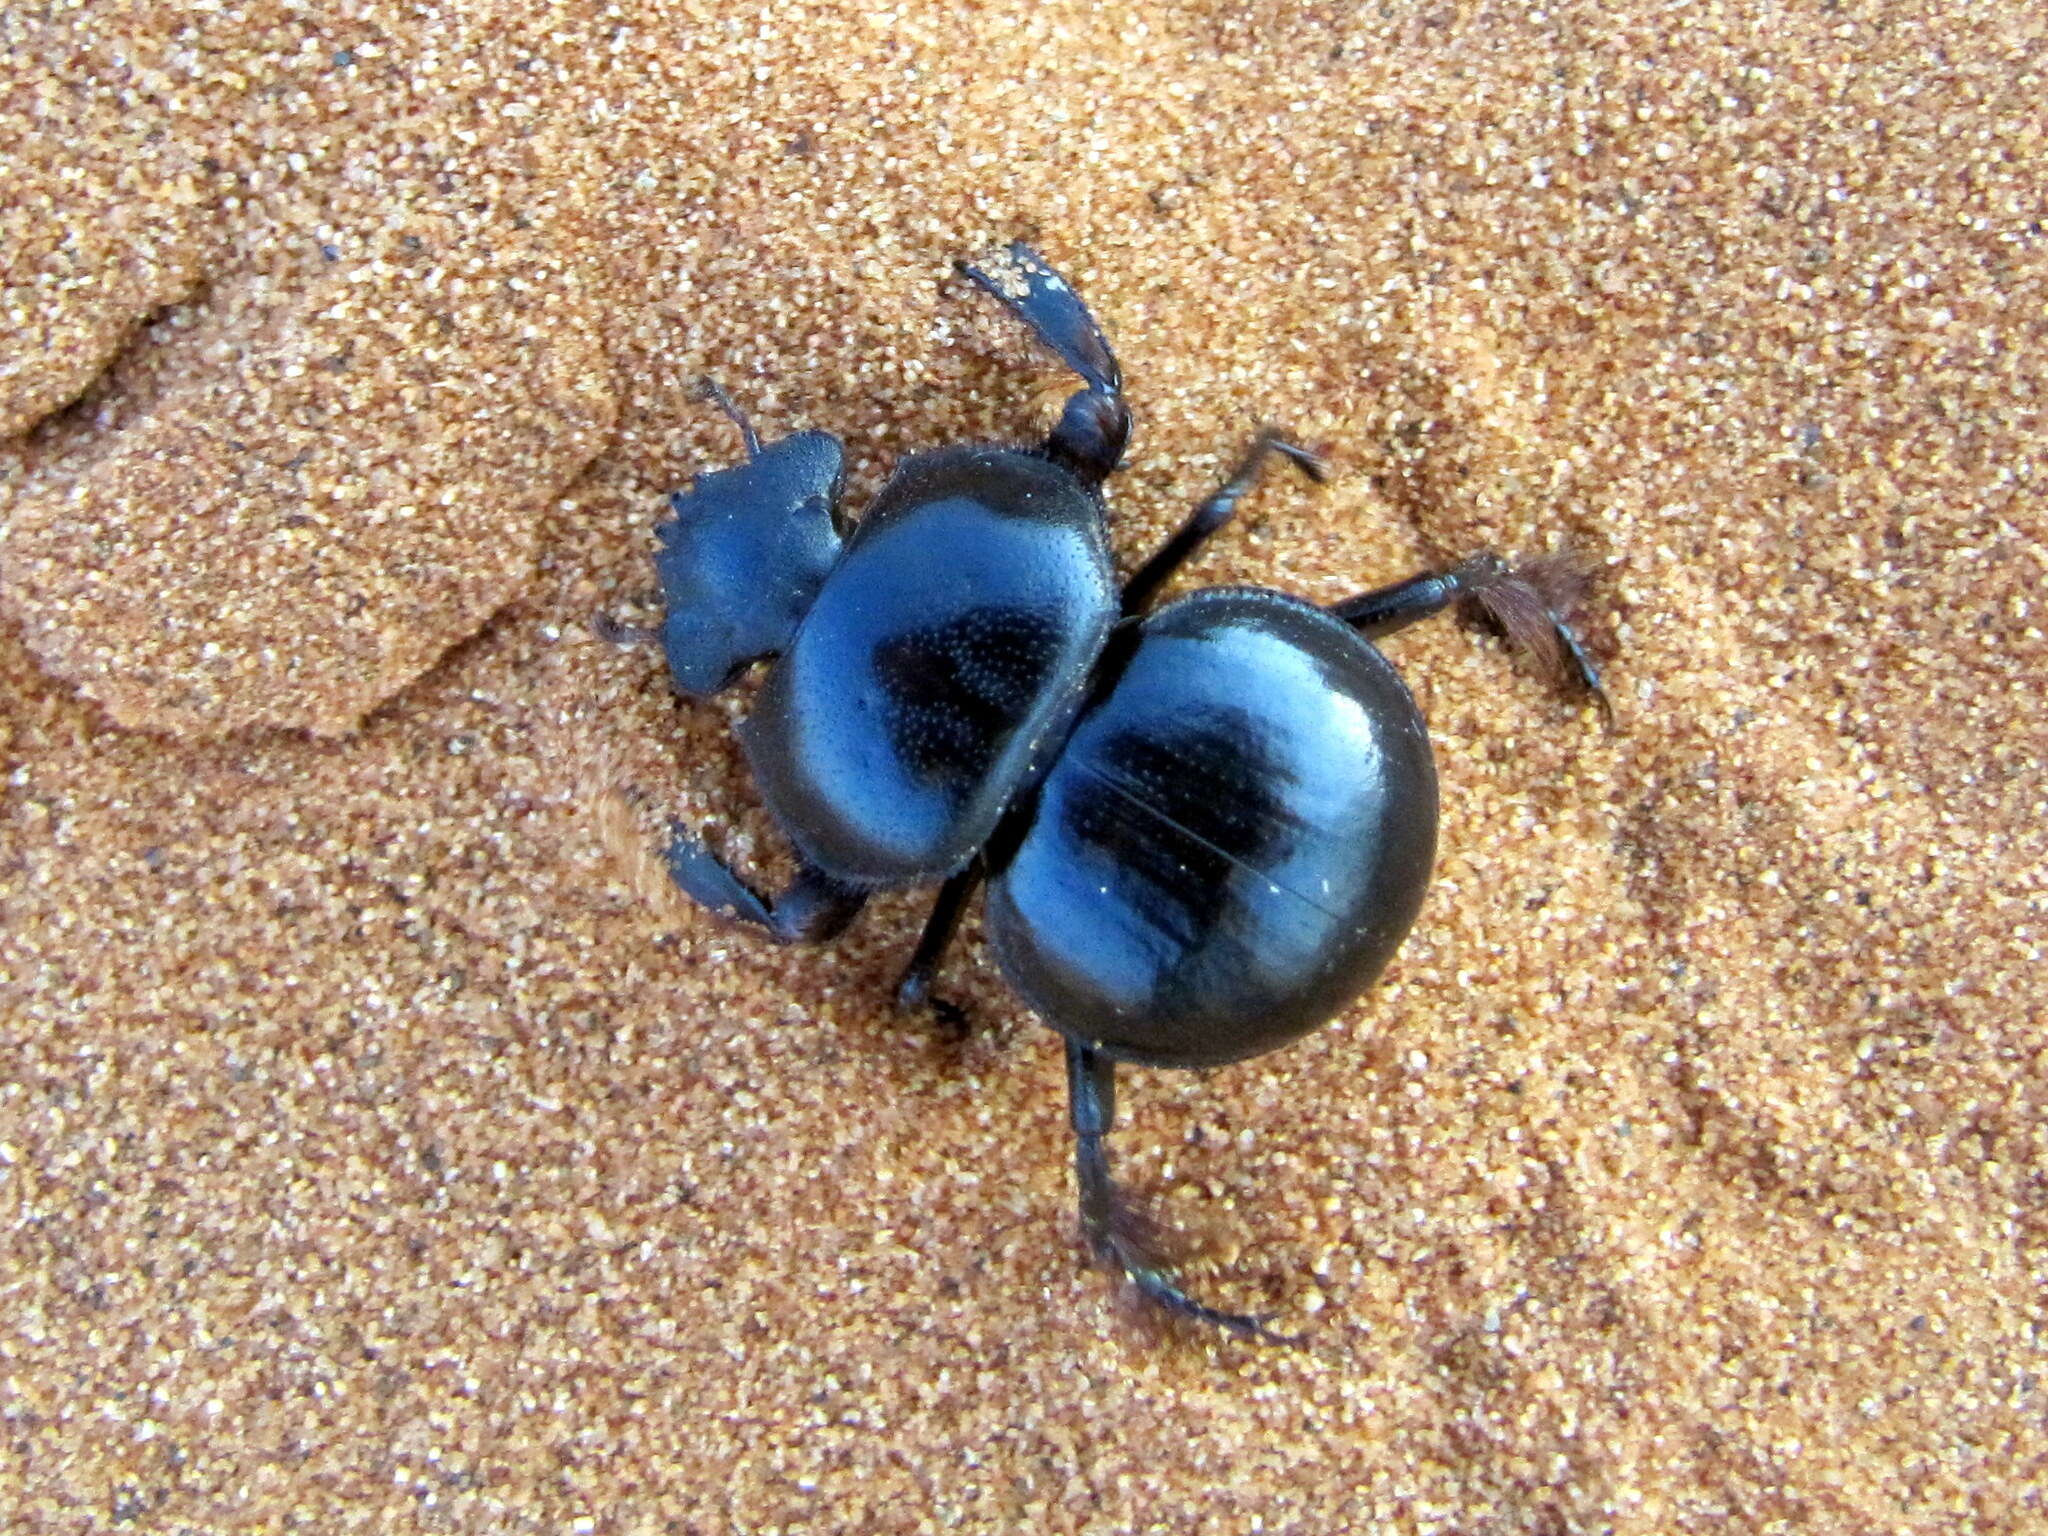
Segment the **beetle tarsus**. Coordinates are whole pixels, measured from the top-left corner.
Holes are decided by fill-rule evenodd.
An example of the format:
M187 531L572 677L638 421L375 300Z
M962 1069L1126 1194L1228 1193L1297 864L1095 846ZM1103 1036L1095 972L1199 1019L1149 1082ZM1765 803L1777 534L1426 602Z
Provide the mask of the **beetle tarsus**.
M1218 1327L1243 1338L1270 1344L1299 1345L1303 1339L1270 1329L1268 1315L1233 1312L1195 1300L1172 1279L1156 1251L1157 1227L1142 1210L1130 1202L1109 1176L1103 1135L1090 1133L1077 1136L1076 1162L1081 1188L1082 1223L1089 1248L1099 1262L1117 1267L1147 1301L1175 1316Z
M1150 1219L1122 1195L1110 1174L1105 1141L1115 1119L1114 1060L1070 1038L1066 1047L1080 1219L1084 1236L1097 1260L1118 1266L1145 1298L1172 1314L1222 1328L1239 1336L1268 1343L1294 1344L1302 1341L1267 1328L1265 1317L1217 1309L1195 1300L1169 1278L1154 1251L1157 1233Z
M1559 551L1536 557L1511 568L1489 551L1460 564L1458 571L1472 570L1462 592L1503 632L1512 647L1527 653L1551 671L1563 673L1594 700L1610 729L1614 723L1613 710L1597 669L1566 617L1584 595L1588 577L1585 567L1568 552Z
M1532 592L1541 604L1541 634L1533 646L1510 631L1510 639L1568 674L1595 701L1609 729L1614 725L1614 711L1597 668L1566 617L1583 599L1590 581L1588 567L1569 550L1559 550L1535 557L1513 568L1493 590L1502 591L1519 588ZM1494 614L1485 589L1480 591L1477 598L1506 632L1508 625Z
M931 993L931 983L955 935L966 904L983 877L983 865L978 858L945 882L935 899L916 949L897 983L895 1000L898 1010L906 1013L926 1011L935 1017L949 1037L962 1040L968 1032L969 1019L965 1008Z
M1598 671L1566 617L1584 592L1587 572L1571 554L1559 551L1512 566L1492 551L1482 551L1443 571L1428 572L1366 592L1331 606L1328 611L1369 639L1391 634L1464 601L1478 609L1506 638L1511 648L1528 654L1549 670L1562 673L1593 698L1611 728L1614 714Z
M970 1033L971 1020L966 1009L953 1001L933 994L930 990L930 976L928 972L909 972L899 981L893 998L898 1011L905 1014L926 1014L936 1021L943 1037L955 1043L965 1040Z
M1557 627L1557 635L1572 673L1581 689L1591 697L1601 714L1605 728L1611 732L1616 726L1615 710L1597 668L1586 652L1576 633L1560 622Z
M1107 1256L1114 1260L1146 1299L1174 1315L1221 1328L1238 1336L1268 1344L1298 1347L1305 1342L1302 1336L1279 1333L1267 1326L1269 1315L1237 1313L1209 1306L1194 1299L1141 1257L1114 1250Z
M665 855L670 877L683 893L724 918L757 927L780 944L820 943L841 934L864 907L868 894L807 865L773 901L763 897L693 833L679 823L670 822L672 838Z

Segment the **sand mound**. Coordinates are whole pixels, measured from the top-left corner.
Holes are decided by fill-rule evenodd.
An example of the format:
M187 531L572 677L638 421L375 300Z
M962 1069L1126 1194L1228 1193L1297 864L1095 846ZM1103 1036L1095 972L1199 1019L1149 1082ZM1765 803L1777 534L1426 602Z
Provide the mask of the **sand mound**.
M2048 891L2044 460L2043 16L2037 4L1306 6L512 4L207 10L99 0L10 20L9 130L31 101L86 142L22 162L65 235L22 221L8 311L49 344L8 353L11 420L42 416L0 475L0 1297L0 1521L11 1529L1176 1532L2035 1532L2048 1494L2048 1100L2038 1013ZM1301 1352L1148 1332L1077 1249L1057 1043L1002 989L970 923L939 988L976 1020L957 1048L888 1009L923 901L889 897L829 950L773 951L665 897L647 854L673 814L771 877L782 856L730 737L746 698L678 705L653 653L600 646L591 613L649 620L662 494L739 449L693 381L714 372L768 434L813 426L844 437L854 512L904 451L1029 433L1064 385L952 263L1023 236L1084 291L1123 359L1137 435L1109 498L1124 569L1157 546L1266 420L1331 451L1330 483L1264 485L1186 579L1267 583L1325 601L1473 550L1573 546L1598 564L1586 618L1622 721L1612 736L1481 632L1444 621L1387 641L1429 716L1445 803L1436 883L1384 986L1300 1046L1212 1075L1129 1073L1119 1163L1213 1245L1190 1284L1312 1338Z
M256 724L346 732L515 594L532 574L540 515L602 443L612 412L603 351L571 278L510 232L470 233L419 220L424 232L381 230L368 249L311 258L259 278L226 277L158 322L75 423L38 448L13 496L0 556L0 594L45 663L84 688L125 725L208 734Z

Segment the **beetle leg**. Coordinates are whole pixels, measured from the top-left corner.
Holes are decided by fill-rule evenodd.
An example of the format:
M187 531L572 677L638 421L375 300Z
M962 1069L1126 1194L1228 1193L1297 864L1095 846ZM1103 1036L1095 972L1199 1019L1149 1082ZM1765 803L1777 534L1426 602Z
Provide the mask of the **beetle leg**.
M1580 570L1566 555L1545 556L1513 568L1492 551L1483 551L1444 571L1426 573L1354 596L1329 607L1329 612L1369 638L1390 634L1439 613L1462 599L1474 602L1506 635L1511 645L1568 676L1594 699L1610 726L1614 714L1597 669L1565 617L1584 583Z
M1148 1299L1170 1312L1268 1343L1293 1344L1300 1340L1268 1329L1265 1317L1216 1309L1193 1299L1169 1278L1147 1241L1145 1219L1122 1198L1109 1172L1105 1140L1115 1120L1114 1060L1087 1046L1071 1040L1066 1043L1071 1119L1076 1141L1076 1166L1081 1224L1091 1250L1099 1261L1116 1264Z
M998 299L1096 393L1113 397L1121 393L1121 371L1109 343L1076 291L1029 244L1019 241L979 263L960 263L960 270L990 295Z
M1161 585L1190 558L1205 541L1229 521L1241 500L1257 481L1269 456L1281 453L1313 481L1324 480L1324 463L1318 456L1285 439L1275 427L1264 427L1224 484L1209 496L1124 587L1121 611L1128 616L1143 610Z
M612 645L623 648L638 645L659 643L663 637L659 628L620 621L600 611L592 616L591 626L597 637Z
M950 1032L964 1036L969 1021L966 1012L958 1005L930 993L931 982L955 934L966 904L983 877L983 867L978 859L950 878L942 887L935 900L917 946L897 985L895 1001L899 1011L930 1010Z
M789 885L770 902L744 881L699 838L679 824L671 822L672 839L665 854L669 873L676 886L698 903L723 917L759 927L778 943L793 944L828 941L844 930L865 905L868 892L841 882L810 865L804 865Z
M1077 292L1026 243L1017 242L979 263L960 263L960 270L1009 309L1085 383L1086 388L1071 397L1044 448L1049 456L1097 484L1120 466L1131 425L1130 413L1122 398L1120 368L1105 336Z

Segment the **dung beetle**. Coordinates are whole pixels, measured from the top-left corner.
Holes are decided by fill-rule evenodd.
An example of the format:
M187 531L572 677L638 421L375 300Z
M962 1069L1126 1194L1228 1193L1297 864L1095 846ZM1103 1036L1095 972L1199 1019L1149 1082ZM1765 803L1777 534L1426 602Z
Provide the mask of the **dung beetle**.
M666 862L676 886L699 903L785 943L825 941L843 931L875 890L941 884L897 1001L959 1018L929 987L967 902L985 879L987 933L1002 974L1065 1043L1082 1228L1091 1249L1168 1311L1269 1340L1263 1319L1202 1305L1172 1280L1111 1178L1104 1141L1113 1126L1116 1063L1209 1068L1272 1050L1325 1023L1375 980L1417 915L1433 863L1438 793L1425 723L1406 686L1370 640L1472 598L1518 643L1558 661L1605 707L1597 674L1563 618L1571 583L1560 561L1511 568L1489 552L1322 608L1273 590L1205 589L1153 610L1156 591L1221 526L1275 455L1320 480L1320 460L1268 428L1223 483L1120 589L1109 558L1102 484L1121 462L1131 423L1118 365L1101 330L1071 286L1022 243L965 273L1002 303L1083 382L1039 447L957 446L908 455L850 530L841 520L842 445L814 430L766 444L715 383L704 387L741 433L748 457L673 494L655 558L667 612L659 632L599 621L609 638L661 641L677 693L696 700L730 687L753 662L772 661L739 735L767 808L796 851L799 873L773 899L761 895L691 831L675 824Z

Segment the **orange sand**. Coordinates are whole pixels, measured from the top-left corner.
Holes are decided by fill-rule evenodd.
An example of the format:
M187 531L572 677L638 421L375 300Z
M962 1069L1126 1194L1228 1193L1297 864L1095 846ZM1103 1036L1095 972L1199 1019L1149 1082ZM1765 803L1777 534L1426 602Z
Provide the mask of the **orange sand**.
M1186 6L510 5L192 8L94 1L0 19L0 430L24 431L0 463L0 1508L6 1530L1351 1532L2040 1531L2047 1446L2048 1070L2038 1023L2048 814L2041 719L2048 18L2031 4ZM1470 550L1572 544L1601 562L1591 622L1624 722L1611 738L1482 635L1441 623L1389 643L1433 721L1447 806L1437 887L1388 984L1302 1047L1214 1075L1130 1075L1122 1165L1215 1244L1198 1288L1312 1335L1300 1353L1148 1328L1075 1245L1057 1051L968 943L948 976L980 1027L957 1051L885 1007L920 908L892 898L829 952L776 953L662 897L643 863L666 813L775 865L726 730L740 707L672 703L656 657L598 645L593 610L647 620L659 494L737 446L690 384L713 370L771 431L818 425L847 438L856 508L899 453L967 436L1030 437L1066 383L950 265L1022 234L1080 283L1122 353L1140 433L1113 494L1122 556L1152 548L1265 418L1332 448L1339 474L1320 492L1275 480L1198 569L1326 599Z

